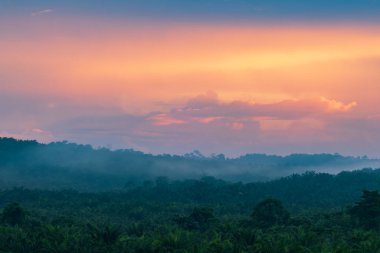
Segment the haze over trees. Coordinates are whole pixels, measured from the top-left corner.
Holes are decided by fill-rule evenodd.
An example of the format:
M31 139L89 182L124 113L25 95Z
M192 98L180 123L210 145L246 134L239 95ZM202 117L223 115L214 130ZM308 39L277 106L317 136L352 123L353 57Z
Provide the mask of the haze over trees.
M371 167L376 168L380 164L380 160L369 159L365 157L345 157L338 154L296 154L283 157L274 155L256 154L249 154L236 158L228 158L223 155L204 156L198 151L182 156L178 156L165 154L161 155L153 155L131 150L118 150L114 151L104 148L95 149L88 145L80 145L64 142L58 142L47 144L42 144L35 141L22 141L9 138L0 138L0 188L7 188L21 186L35 188L63 189L72 188L83 190L105 190L123 187L127 183L136 183L162 176L172 179L197 179L208 176L234 182L246 182L265 181L308 171L313 171L333 173L338 173L343 170L351 170Z
M201 253L242 253L246 252L261 253L346 253L380 252L380 169L362 169L361 165L375 164L379 161L361 157L344 157L336 154L275 156L253 154L232 159L219 155L206 157L197 152L183 156L160 155L156 156L131 150L111 151L107 149L95 149L90 146L73 144L64 142L47 144L3 138L0 143L0 252L34 252L38 253L65 252L81 252L184 253L188 252ZM340 172L336 174L308 171L317 168L334 172L344 168L354 168L358 170ZM264 178L266 169L272 174ZM240 182L239 177L245 177L246 181Z

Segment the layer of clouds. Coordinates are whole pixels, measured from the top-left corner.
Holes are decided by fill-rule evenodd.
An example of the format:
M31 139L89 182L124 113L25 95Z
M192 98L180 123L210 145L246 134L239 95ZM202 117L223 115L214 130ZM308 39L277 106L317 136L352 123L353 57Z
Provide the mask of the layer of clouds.
M56 98L9 96L2 96L0 100L0 116L2 120L0 124L0 135L25 139L35 139L45 142L65 140L97 146L103 146L115 149L122 148L132 148L146 152L183 154L196 149L208 154L215 153L224 153L231 157L247 153L275 153L279 154L336 152L352 155L363 155L380 156L376 149L380 140L380 116L376 115L364 116L354 113L361 106L354 101L343 102L325 98L298 100L287 100L276 103L265 104L248 101L224 101L218 98L217 93L209 92L189 99L168 110L135 115L124 113L121 108L113 107L107 108L78 104L72 101Z
M210 92L190 99L181 106L170 110L138 115L125 114L118 108L103 108L89 107L56 98L54 104L51 100L41 97L33 99L25 97L2 97L0 114L2 120L0 133L4 136L13 136L19 138L35 138L43 141L66 140L116 148L133 148L148 152L159 153L186 153L198 148L206 153L226 153L230 155L235 155L250 152L271 151L270 147L282 142L295 144L304 142L303 138L287 140L286 132L292 128L301 128L307 133L314 129L312 118L317 121L330 115L346 114L344 110L336 110L332 112L329 103L323 100L297 101L285 101L273 104L255 104L250 102L238 101L224 102L219 100L215 93ZM272 125L280 124L287 123L281 128ZM286 137L279 137L278 132L282 133ZM294 135L301 134L300 129ZM298 149L288 150L296 152ZM341 103L345 110L346 105Z
M179 119L184 116L187 118L191 117L208 118L230 117L233 118L256 118L260 117L282 120L298 119L312 116L318 114L332 112L345 112L350 110L356 106L357 102L351 102L347 104L334 100L328 99L323 97L318 99L310 100L288 100L270 104L257 104L250 102L239 101L223 102L219 101L216 93L208 92L207 94L198 96L188 101L187 105L183 108L171 111L171 114L178 117Z

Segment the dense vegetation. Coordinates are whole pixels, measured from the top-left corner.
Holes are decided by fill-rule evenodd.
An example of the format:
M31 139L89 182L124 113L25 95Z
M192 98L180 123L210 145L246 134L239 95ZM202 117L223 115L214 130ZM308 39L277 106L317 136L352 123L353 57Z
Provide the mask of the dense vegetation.
M0 253L11 252L36 252L40 253L69 252L110 252L153 253L188 252L285 253L322 252L375 253L380 251L380 169L364 169L334 174L308 172L293 175L292 171L303 171L314 166L349 166L377 161L364 158L343 157L339 155L295 155L284 157L260 155L249 155L231 160L222 156L205 157L196 152L185 156L154 156L130 150L111 151L106 149L94 149L89 146L63 143L40 144L33 141L17 141L13 139L0 139ZM226 181L221 179L236 168L244 168L238 172L267 168L271 172L282 169L290 176L268 181L244 183L237 181ZM216 173L219 178L183 172L190 169Z
M136 185L128 184L118 191L98 192L80 192L72 190L54 191L18 188L0 191L0 252L251 252L376 252L380 252L380 197L376 189L380 189L380 172L372 169L352 172L344 172L334 176L326 174L307 173L302 175L296 175L265 183L230 183L208 177L198 180L171 181L163 177Z

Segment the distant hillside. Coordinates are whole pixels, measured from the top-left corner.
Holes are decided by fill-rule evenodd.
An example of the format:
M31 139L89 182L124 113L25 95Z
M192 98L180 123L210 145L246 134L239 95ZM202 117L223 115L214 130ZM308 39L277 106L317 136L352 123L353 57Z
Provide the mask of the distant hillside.
M0 138L0 188L10 188L16 186L31 188L47 188L52 189L73 188L81 190L100 190L117 189L131 182L140 182L162 176L172 179L197 179L208 176L230 181L241 181L245 182L264 181L303 172L310 171L336 173L343 171L365 168L375 168L380 167L380 161L363 157L345 157L338 154L294 154L286 157L261 154L250 154L233 159L227 158L223 155L215 155L207 158L198 152L194 152L183 156L163 155L153 155L131 150L121 150L113 151L104 148L96 149L88 145L81 145L64 142L56 142L48 144L42 144L35 141L23 141L10 138Z
M75 206L81 209L92 208L100 210L121 210L118 214L127 214L134 211L129 208L138 205L140 210L150 210L156 213L157 208L165 208L167 203L169 208L191 205L198 205L213 206L220 214L239 215L248 215L258 202L267 198L275 198L280 200L285 204L286 208L294 213L312 211L339 211L346 207L354 205L359 199L363 190L380 190L380 170L365 169L360 171L342 172L336 175L321 173L308 172L301 175L294 175L266 182L243 183L239 182L234 183L216 179L211 177L204 177L200 179L172 180L162 177L140 183L129 182L116 191L94 192L83 192L72 190L49 190L17 188L6 190L0 190L0 209L8 203L17 202L29 207L46 208L58 207L59 211ZM140 204L145 208L140 209Z

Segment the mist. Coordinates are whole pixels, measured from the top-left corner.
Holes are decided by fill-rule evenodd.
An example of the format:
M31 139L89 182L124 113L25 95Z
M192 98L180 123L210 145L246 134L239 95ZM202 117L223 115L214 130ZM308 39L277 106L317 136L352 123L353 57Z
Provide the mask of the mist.
M154 180L158 177L165 177L171 180L198 179L205 177L211 177L232 182L263 182L295 174L301 174L308 171L322 172L336 174L342 171L348 171L366 168L375 168L380 167L380 160L363 157L347 157L336 154L295 154L287 156L282 156L262 154L249 154L235 158L228 158L222 154L206 156L197 151L180 156L167 154L157 155L148 154L130 149L112 151L106 148L94 148L89 145L82 145L65 142L54 142L47 144L42 144L35 141L25 141L8 138L1 138L0 143L0 162L1 188L9 188L18 186L27 188L70 189L97 191L116 189L121 189L132 182L137 185L149 180Z

